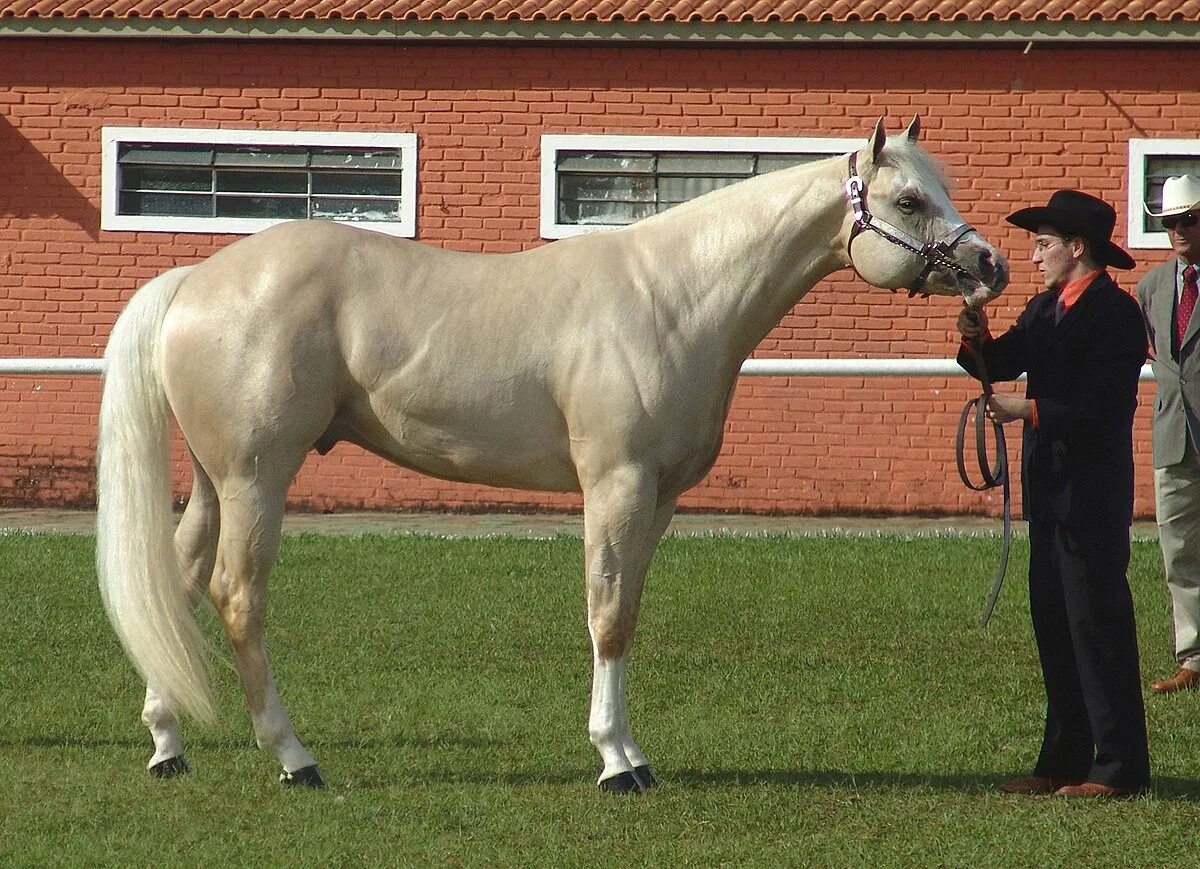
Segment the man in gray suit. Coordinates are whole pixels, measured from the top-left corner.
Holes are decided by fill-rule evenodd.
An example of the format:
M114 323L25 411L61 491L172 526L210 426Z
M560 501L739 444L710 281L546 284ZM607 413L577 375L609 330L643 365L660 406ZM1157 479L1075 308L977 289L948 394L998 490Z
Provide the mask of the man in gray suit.
M1164 185L1161 211L1155 212L1145 205L1147 213L1162 220L1175 255L1146 275L1137 285L1137 294L1147 326L1157 387L1153 419L1153 463L1155 470L1156 514L1167 582L1172 599L1177 672L1169 678L1151 683L1155 693L1170 693L1200 688L1200 313L1195 313L1200 255L1200 177L1186 175L1169 178Z

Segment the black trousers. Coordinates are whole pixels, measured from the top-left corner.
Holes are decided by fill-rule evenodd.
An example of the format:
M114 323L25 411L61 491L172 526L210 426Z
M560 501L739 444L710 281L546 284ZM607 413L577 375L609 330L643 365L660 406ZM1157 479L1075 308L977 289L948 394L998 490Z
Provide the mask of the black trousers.
M1133 605L1127 577L1130 549L1128 528L1106 526L1080 527L1030 520L1029 529L1031 551L1029 576L1031 612L1047 695L1046 732L1034 775L1069 781L1090 781L1121 788L1143 788L1150 784L1150 768Z

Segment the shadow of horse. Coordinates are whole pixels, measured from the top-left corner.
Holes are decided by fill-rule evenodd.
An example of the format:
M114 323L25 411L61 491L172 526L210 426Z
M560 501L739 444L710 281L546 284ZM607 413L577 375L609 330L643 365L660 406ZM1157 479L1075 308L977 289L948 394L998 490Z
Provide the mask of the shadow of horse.
M429 751L443 749L482 751L493 751L508 743L504 740L459 736L436 737L382 736L373 735L362 739L344 738L314 742L326 749L351 751L377 747L417 751ZM93 749L144 750L146 739L66 736L60 735L21 736L23 737L0 738L0 752L10 749L63 749L78 748ZM209 749L243 749L251 740L243 736L213 736L197 737L191 741L196 746Z
M762 769L684 769L659 774L666 789L688 791L721 788L762 787L813 790L885 791L892 790L928 791L980 795L996 793L999 783L1023 772L941 774L916 772ZM442 784L522 787L575 786L596 776L597 770L583 767L552 772L529 770L500 773L446 770L417 772L403 779ZM383 736L375 735L360 739L341 738L314 743L327 751L354 751L375 747L419 751L450 749L473 751L492 751L506 744L505 740L464 736L415 737L398 735ZM0 752L11 749L61 749L65 748L143 750L145 740L118 738L81 738L57 734L0 739ZM1200 803L1200 779L1160 777L1154 779L1150 797L1157 800ZM396 786L395 770L380 776L356 776L347 768L345 786L363 790L384 790ZM199 736L192 744L205 749L241 749L246 739Z
M757 787L819 791L826 790L847 790L869 792L895 791L899 790L952 793L974 796L997 794L1000 782L1024 773L939 774L915 772L756 769L736 770L684 770L657 772L666 791L710 791L714 789ZM430 783L462 785L500 785L511 787L575 786L597 774L597 769L581 769L549 772L531 770L502 773L445 770L431 771L414 775L409 779ZM1200 779L1163 777L1153 781L1150 799L1200 804ZM388 789L396 784L395 778L356 778L350 773L346 785L361 789Z
M1025 771L947 774L904 772L827 770L768 770L684 770L662 776L664 784L685 788L698 788L757 785L811 789L894 790L952 792L979 795L996 792L1001 781L1029 774ZM1154 799L1200 802L1200 780L1169 777L1160 777L1153 780L1151 794Z

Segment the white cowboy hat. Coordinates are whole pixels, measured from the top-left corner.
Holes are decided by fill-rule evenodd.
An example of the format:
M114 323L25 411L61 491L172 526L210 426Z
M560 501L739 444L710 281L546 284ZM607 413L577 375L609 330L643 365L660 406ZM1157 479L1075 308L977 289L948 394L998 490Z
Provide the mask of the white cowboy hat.
M1151 210L1149 206L1144 204L1145 211L1150 216L1156 218L1184 213L1200 206L1200 179L1193 175L1187 174L1180 176L1168 178L1163 185L1162 198L1162 211L1157 213Z

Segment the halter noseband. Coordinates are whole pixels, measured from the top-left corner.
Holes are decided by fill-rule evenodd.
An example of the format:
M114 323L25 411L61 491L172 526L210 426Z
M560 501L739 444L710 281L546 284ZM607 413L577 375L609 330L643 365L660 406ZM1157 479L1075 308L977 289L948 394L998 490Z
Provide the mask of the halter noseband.
M974 228L963 222L951 228L942 239L934 242L925 242L870 214L866 202L867 194L865 181L857 173L857 151L849 154L849 178L846 185L846 195L850 202L854 217L854 222L847 245L847 253L853 263L850 248L854 239L866 229L877 233L890 242L925 259L925 266L908 289L910 297L921 291L930 274L936 269L949 270L962 277L980 280L952 258L953 248Z

